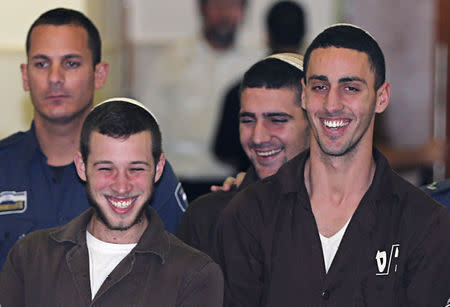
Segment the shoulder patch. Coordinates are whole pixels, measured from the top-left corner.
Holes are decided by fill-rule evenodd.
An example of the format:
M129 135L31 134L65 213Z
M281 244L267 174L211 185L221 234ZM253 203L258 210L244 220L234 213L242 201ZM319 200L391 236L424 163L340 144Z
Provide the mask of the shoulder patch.
M27 207L27 192L25 191L15 192L17 191L4 191L0 193L0 215L13 214L22 213L26 211Z
M187 196L184 191L180 182L177 185L177 186L174 193L179 207L182 211L183 212L185 212L188 206L187 197Z

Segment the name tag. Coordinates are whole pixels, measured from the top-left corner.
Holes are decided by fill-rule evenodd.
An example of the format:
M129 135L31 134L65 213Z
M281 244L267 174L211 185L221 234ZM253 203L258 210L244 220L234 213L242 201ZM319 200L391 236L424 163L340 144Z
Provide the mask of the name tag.
M4 191L0 193L0 215L11 214L22 213L26 211L27 207L27 192L25 191L15 192L17 191Z

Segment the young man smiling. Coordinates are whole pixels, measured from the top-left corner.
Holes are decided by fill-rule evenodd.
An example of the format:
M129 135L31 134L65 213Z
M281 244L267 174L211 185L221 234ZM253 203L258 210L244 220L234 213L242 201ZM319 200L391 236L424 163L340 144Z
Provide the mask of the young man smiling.
M152 114L139 102L125 98L114 98L97 105L86 118L81 133L80 150L74 158L78 174L86 183L89 199L92 207L64 226L34 232L19 240L11 250L0 277L0 305L5 306L215 306L222 306L223 292L223 282L221 270L209 257L186 245L172 235L164 231L164 225L150 204L156 183L160 180L166 161L161 146L161 135L158 124Z
M303 57L297 54L287 53L273 55L254 64L244 75L241 85L241 106L239 116L240 122L239 126L241 143L245 152L252 164L239 187L228 191L221 191L207 194L194 201L183 216L176 235L189 244L212 256L215 239L215 229L219 215L236 193L258 180L275 174L282 165L308 147L309 129L306 117L301 107L301 94L302 90L300 81L303 76Z
M385 158L373 146L373 129L375 114L385 111L390 99L390 85L385 80L385 65L382 51L371 35L356 26L340 24L326 29L315 38L305 53L302 105L307 114L311 129L310 149L283 165L277 174L251 186L234 197L222 213L218 226L217 258L223 267L226 283L225 306L444 306L449 298L450 266L448 259L450 252L450 216L448 211L394 173Z

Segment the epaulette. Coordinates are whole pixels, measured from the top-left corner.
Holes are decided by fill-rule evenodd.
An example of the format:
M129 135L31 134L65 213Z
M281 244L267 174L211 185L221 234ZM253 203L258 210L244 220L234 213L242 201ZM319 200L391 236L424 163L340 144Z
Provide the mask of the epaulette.
M448 179L441 181L437 182L433 182L427 185L421 187L422 191L423 190L430 195L436 195L441 193L450 191L450 179Z
M24 132L17 132L1 140L0 141L0 149L2 149L10 146L15 144L16 143L21 141L26 135L26 133Z

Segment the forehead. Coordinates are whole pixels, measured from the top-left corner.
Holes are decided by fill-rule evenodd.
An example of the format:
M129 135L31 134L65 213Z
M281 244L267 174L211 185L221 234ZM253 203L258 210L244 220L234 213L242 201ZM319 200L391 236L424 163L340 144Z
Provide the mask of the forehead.
M312 51L308 65L306 78L309 78L314 75L317 76L326 76L330 81L334 78L340 79L339 78L352 76L363 77L368 81L374 82L375 73L373 71L370 64L369 59L367 54L353 49L330 47L326 48L318 48Z
M71 53L76 53L81 55L90 56L90 52L88 44L88 36L87 32L83 27L75 25L37 25L32 31L30 38L30 43L29 56L36 54L48 54Z
M90 138L89 143L90 152L89 157L94 160L104 160L122 162L134 161L138 160L147 161L152 161L152 141L150 131L143 131L129 136L125 138L117 138L101 134L97 131L93 131Z
M241 111L244 111L256 113L263 113L263 112L280 110L289 109L297 106L300 110L300 107L296 105L296 101L298 98L298 93L296 89L284 87L279 89L257 88L245 88L241 95Z

